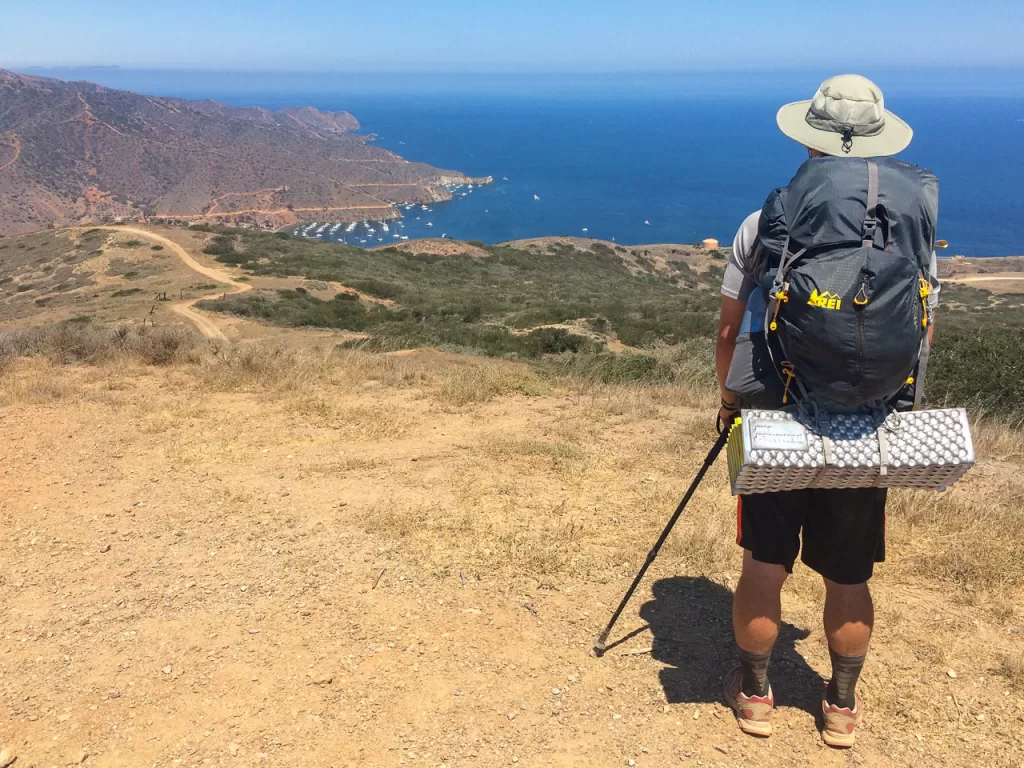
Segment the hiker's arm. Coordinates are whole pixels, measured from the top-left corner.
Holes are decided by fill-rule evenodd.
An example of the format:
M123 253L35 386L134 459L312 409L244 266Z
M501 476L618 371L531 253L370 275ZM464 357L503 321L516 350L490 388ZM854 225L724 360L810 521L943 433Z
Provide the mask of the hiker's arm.
M737 401L737 396L727 390L725 385L739 331L744 315L746 302L723 295L716 345L716 369L722 401L731 403Z

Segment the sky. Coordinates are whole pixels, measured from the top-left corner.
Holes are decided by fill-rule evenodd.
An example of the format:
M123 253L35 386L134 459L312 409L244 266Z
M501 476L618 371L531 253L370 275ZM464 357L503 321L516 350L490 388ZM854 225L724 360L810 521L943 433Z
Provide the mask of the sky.
M1019 0L891 0L881 3L830 3L819 0L636 0L364 0L358 3L341 0L233 0L177 0L157 3L150 0L38 0L6 4L0 29L0 68L104 66L276 71L280 70L442 72L620 72L662 70L742 70L803 66L853 69L867 66L1024 67L1024 3Z

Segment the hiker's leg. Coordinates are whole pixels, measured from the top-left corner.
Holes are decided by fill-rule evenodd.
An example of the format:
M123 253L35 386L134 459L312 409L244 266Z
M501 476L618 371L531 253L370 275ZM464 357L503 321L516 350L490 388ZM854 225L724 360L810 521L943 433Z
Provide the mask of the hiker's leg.
M856 704L856 685L867 654L873 627L874 617L872 598L867 584L845 585L833 582L825 578L826 596L824 614L824 626L829 646L832 665L832 675L825 697L829 704L853 709Z
M803 493L796 491L741 496L738 501L737 518L737 543L744 549L743 570L734 594L733 611L734 631L742 669L741 692L747 696L766 696L768 691L767 670L772 648L777 638L781 621L781 590L800 549L800 529L804 513Z
M874 615L872 598L867 584L841 585L824 578L826 593L824 616L824 625L829 647L841 655L850 656L862 655L867 652L873 628Z
M826 701L834 706L854 708L856 704L855 688L870 641L874 617L872 601L867 582L872 576L875 563L885 561L885 489L824 489L814 492L814 504L817 514L808 516L803 533L802 560L823 577L826 589L824 623L832 660L833 674L826 695Z
M742 574L735 590L733 601L733 623L739 658L743 669L742 692L749 696L765 696L768 692L767 670L772 649L778 636L781 622L781 589L788 575L784 566L755 561L749 550L745 550Z
M765 653L770 652L777 638L781 622L781 589L788 575L783 566L755 561L750 550L744 550L743 570L735 591L733 601L733 621L736 640L739 647L753 653Z

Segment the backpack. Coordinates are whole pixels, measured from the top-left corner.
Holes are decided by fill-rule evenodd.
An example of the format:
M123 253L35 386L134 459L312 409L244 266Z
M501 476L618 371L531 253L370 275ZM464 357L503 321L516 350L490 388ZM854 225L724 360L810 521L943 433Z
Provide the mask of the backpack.
M765 250L765 270L760 283L766 308L764 327L765 341L783 385L783 405L795 400L827 411L885 407L891 409L909 384L915 387L915 405L919 405L928 352L930 267L935 238L938 202L938 180L931 172L893 158L820 157L805 161L788 186L772 193L763 207L758 228L758 245Z

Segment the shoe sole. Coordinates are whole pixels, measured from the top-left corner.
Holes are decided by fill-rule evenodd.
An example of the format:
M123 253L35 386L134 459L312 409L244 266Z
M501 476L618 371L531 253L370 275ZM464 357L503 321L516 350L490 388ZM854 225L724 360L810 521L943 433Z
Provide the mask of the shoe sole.
M773 727L771 722L765 723L747 720L737 713L734 706L733 710L736 715L738 724L741 730L746 734L762 738L766 738L771 736L773 732Z
M826 729L822 731L822 738L826 745L836 748L850 748L854 746L856 737L855 734L844 734L834 733Z

